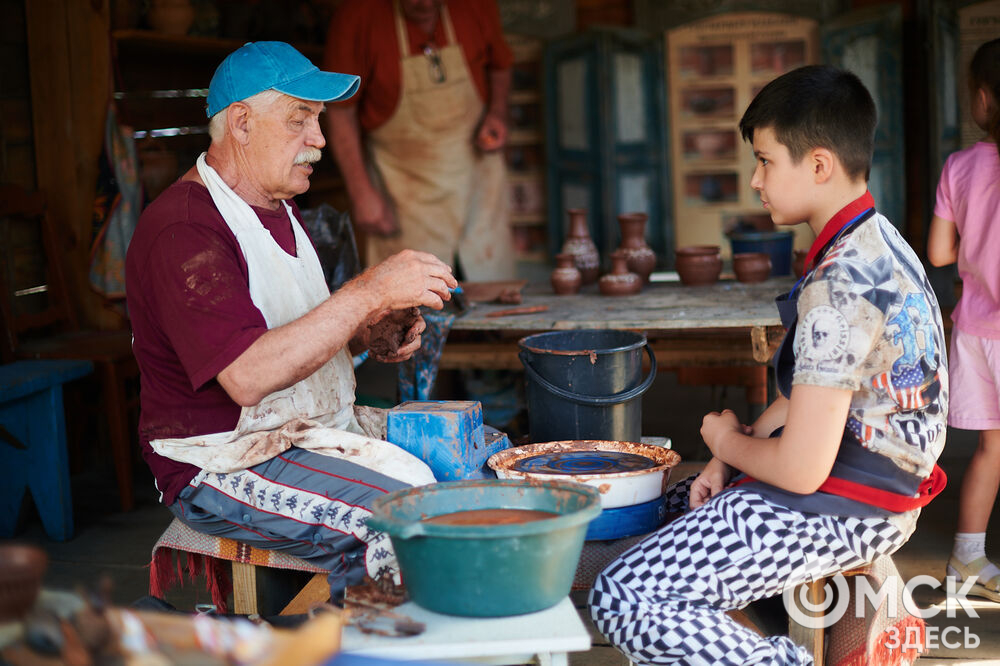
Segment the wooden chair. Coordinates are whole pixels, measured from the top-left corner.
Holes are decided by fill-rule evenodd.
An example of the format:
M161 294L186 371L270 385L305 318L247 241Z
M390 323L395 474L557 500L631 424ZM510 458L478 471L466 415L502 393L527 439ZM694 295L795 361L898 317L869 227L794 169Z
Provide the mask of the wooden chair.
M57 234L41 194L28 192L16 185L0 185L0 267L0 316L5 328L5 344L0 345L5 360L26 359L81 359L93 362L101 386L100 405L106 419L122 509L127 511L133 507L132 464L129 410L135 402L128 399L127 383L138 378L138 368L131 349L131 331L86 330L81 327L68 297L56 243Z

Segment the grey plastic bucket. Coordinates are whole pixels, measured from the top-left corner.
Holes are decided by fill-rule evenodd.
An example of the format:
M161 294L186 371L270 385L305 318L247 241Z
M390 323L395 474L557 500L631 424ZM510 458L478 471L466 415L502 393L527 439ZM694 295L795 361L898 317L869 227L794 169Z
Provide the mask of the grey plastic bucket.
M527 336L519 341L519 357L525 369L530 438L534 442L587 439L640 442L642 417L641 398L656 377L656 360L643 334L619 330L582 329L550 332ZM642 349L647 351L651 365L648 377L642 378Z

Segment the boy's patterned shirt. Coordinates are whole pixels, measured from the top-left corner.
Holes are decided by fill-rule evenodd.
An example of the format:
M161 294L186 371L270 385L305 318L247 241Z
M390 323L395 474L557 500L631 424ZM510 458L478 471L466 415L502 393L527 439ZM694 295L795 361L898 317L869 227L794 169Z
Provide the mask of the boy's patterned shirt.
M798 302L798 322L794 342L796 362L793 383L853 390L847 429L869 450L892 459L901 470L927 477L945 444L948 398L948 382L945 340L939 306L923 267L911 248L887 219L877 213L835 243L805 281Z

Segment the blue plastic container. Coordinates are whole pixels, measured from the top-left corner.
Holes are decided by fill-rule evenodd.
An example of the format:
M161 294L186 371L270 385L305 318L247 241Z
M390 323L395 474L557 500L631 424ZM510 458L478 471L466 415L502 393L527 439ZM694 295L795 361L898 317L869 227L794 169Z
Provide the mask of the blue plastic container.
M758 252L769 253L772 265L771 276L783 276L791 274L794 233L786 230L777 230L773 231L734 231L729 234L733 254Z

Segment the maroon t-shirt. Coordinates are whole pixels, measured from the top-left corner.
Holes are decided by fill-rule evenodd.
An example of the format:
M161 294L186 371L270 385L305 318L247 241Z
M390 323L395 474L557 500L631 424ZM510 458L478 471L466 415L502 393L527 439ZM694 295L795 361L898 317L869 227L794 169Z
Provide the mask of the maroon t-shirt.
M215 207L207 188L193 181L176 181L142 212L128 249L126 261L126 293L133 334L133 351L139 365L141 381L139 435L143 456L152 472L165 504L170 504L199 469L155 454L148 442L152 439L209 434L235 429L241 410L216 380L216 376L267 330L265 319L250 299L247 265L236 238ZM281 247L295 256L294 232L283 205L276 211L252 208ZM298 209L292 202L293 211L298 218Z

